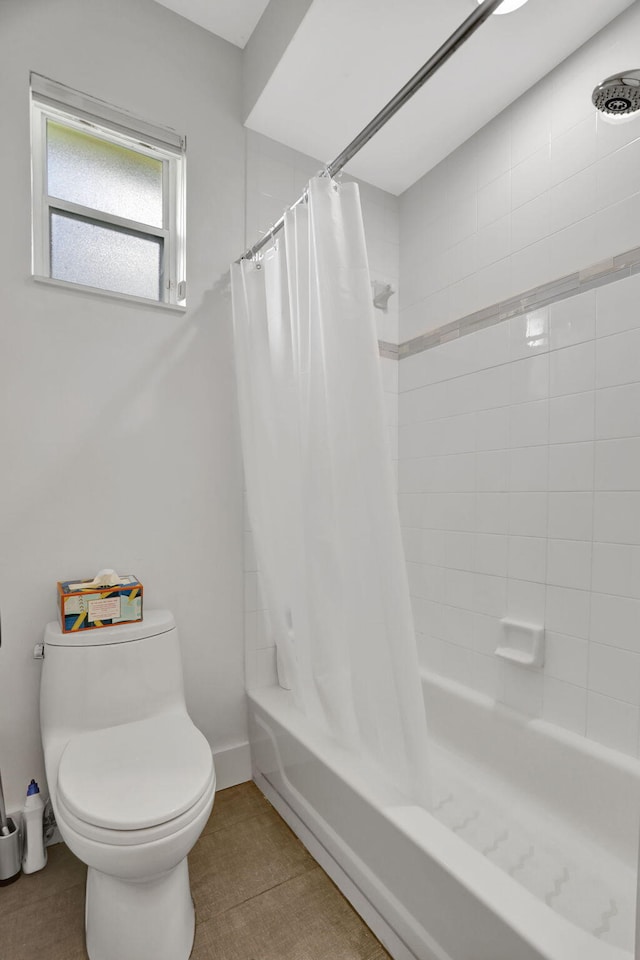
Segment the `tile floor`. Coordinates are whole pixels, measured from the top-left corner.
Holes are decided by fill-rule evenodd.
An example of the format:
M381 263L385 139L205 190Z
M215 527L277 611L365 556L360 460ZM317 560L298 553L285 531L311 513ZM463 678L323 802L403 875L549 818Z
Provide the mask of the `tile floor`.
M192 892L196 907L196 935L191 960L390 960L389 955L253 783L246 783L218 792L211 817L189 859ZM5 960L32 960L36 955L51 960L86 960L83 923L85 868L62 843L49 848L49 863L43 872L22 877L12 885L0 888L0 959Z

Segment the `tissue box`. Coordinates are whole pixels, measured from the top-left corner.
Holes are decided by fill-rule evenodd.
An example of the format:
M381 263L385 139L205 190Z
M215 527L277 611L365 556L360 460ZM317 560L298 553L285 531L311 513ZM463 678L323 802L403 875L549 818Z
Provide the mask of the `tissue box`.
M57 583L58 614L63 634L143 620L143 585L133 576L121 577L122 584L111 587L89 587L84 590L79 590L78 585L83 580L66 580Z

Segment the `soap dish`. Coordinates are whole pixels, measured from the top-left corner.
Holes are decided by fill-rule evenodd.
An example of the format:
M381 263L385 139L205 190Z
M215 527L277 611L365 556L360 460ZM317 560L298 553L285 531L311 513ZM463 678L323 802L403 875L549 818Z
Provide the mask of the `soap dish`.
M542 667L544 660L544 625L515 620L508 618L503 618L501 622L503 634L503 641L495 650L496 655L511 662L528 667Z

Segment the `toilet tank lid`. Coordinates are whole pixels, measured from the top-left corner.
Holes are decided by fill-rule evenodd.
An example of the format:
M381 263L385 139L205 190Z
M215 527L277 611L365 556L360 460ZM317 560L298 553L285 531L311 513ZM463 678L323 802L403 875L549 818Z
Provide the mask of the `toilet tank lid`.
M113 626L81 630L70 633L63 633L59 624L56 620L49 623L45 627L44 641L46 645L67 646L97 646L128 642L145 638L150 638L169 631L175 628L175 621L171 612L167 610L145 611L143 620L130 623L124 623Z

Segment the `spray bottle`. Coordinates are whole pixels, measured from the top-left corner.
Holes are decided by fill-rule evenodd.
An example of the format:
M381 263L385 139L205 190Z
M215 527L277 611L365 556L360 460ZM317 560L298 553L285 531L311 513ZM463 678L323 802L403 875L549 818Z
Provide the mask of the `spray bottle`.
M25 802L22 813L23 823L24 848L22 862L23 873L28 874L38 871L46 865L47 857L43 836L43 817L44 805L37 782L32 779L29 785Z

